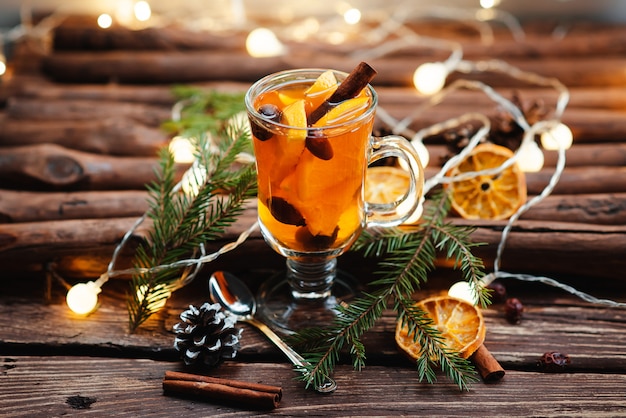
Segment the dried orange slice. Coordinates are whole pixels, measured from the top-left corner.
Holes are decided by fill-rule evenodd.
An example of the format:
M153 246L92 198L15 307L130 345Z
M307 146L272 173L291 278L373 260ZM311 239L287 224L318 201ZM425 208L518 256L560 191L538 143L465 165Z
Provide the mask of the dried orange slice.
M406 193L409 188L410 176L408 172L400 167L390 166L373 166L367 168L364 190L364 200L370 203L383 204L392 203L398 200ZM416 224L421 218L423 208L420 204L415 211L403 224ZM417 187L422 188L424 183L418 181ZM416 192L421 195L421 188Z
M517 163L496 174L475 176L468 179L448 184L446 187L451 190L452 208L462 217L466 219L506 219L513 215L527 199L527 191L525 174L517 165ZM485 143L477 146L460 164L449 171L447 176L455 176L468 172L477 172L482 170L500 167L507 160L513 156L513 152L508 148L490 143Z
M486 333L486 328L482 314L479 308L466 301L448 296L436 296L418 302L416 305L425 311L432 320L435 326L440 332L444 340L446 347L458 352L462 358L468 358L483 344ZM408 335L408 325L402 325L402 321L398 321L396 326L395 339L397 346L411 358L417 360L420 356L423 348L414 340L414 334Z
M374 166L368 168L366 173L365 190L365 201L373 203L391 203L397 200L406 193L409 186L410 177L408 172L398 167L388 166Z

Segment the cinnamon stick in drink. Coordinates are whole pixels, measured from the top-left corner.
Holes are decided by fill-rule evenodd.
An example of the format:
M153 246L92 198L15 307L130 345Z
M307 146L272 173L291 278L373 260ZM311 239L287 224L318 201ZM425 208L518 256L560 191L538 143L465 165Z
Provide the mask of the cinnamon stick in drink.
M163 383L163 389L166 394L175 394L193 396L209 400L221 402L234 403L253 409L262 409L267 410L276 408L279 404L282 397L282 391L280 387L228 379L185 373L166 371Z
M333 94L309 115L307 122L310 127L335 106L344 101L357 96L360 91L374 78L377 73L374 69L365 62L361 62L341 83Z

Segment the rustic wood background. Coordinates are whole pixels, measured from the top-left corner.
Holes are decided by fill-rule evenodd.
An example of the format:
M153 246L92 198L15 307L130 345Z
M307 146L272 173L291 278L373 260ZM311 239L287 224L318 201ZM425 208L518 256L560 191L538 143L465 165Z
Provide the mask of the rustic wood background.
M73 413L65 399L77 394L98 399L91 409L109 414L167 416L183 413L249 415L247 411L161 396L160 381L165 370L179 369L170 329L188 303L200 304L207 297L202 280L176 293L163 311L133 335L127 334L125 300L127 282L113 279L104 288L99 309L86 319L76 318L63 303L65 290L46 270L51 265L69 283L94 279L105 271L115 245L146 209L144 185L153 179L157 150L169 141L159 124L168 119L174 101L170 85L180 83L243 92L255 80L268 73L294 67L331 67L348 71L357 63L346 54L363 47L356 38L337 48L321 44L291 45L291 54L277 58L249 58L244 49L244 35L221 37L167 27L136 32L117 27L104 32L75 16L54 30L50 39L25 39L16 47L11 70L0 85L0 283L0 355L0 404L9 416L28 416L42 410L53 416ZM414 369L398 354L390 336L395 323L391 311L367 338L368 368L357 374L344 359L335 374L341 390L326 399L302 389L285 360L265 339L246 326L244 346L238 358L214 371L221 376L283 385L285 396L275 415L394 415L398 414L507 416L594 415L623 415L626 369L624 311L589 304L547 286L508 282L509 295L520 296L526 308L521 325L508 324L499 305L485 311L488 330L486 345L508 372L499 385L477 384L470 393L460 393L443 378L434 386L418 383ZM456 23L420 22L419 33L461 41L467 59L500 58L517 67L557 78L570 88L571 100L562 120L573 130L575 141L563 177L552 195L522 217L509 236L501 266L502 270L549 275L597 296L625 301L626 187L626 27L578 22L561 38L553 37L554 23L526 23L527 39L517 42L504 30L496 30L495 44L485 47L472 29ZM379 72L374 84L382 107L400 119L420 102L409 83L414 69L422 62L445 58L430 50L418 47L370 62ZM256 234L238 250L219 259L208 269L227 268L245 277L253 288L284 262ZM494 116L498 109L479 92L461 91L414 123L415 129L474 109ZM503 75L480 75L468 77L485 81L507 95L517 91L525 101L543 100L550 110L556 96L551 90L521 84ZM505 222L476 222L475 241L487 243L478 251L489 269ZM570 353L573 360L569 373L561 375L539 373L538 358L551 349ZM555 153L547 152L545 169L527 176L529 192L537 195L547 183L555 166ZM447 288L457 277L442 258L439 269L424 290L426 295ZM339 261L365 281L372 266L349 253ZM256 219L253 205L223 239L228 242ZM120 269L132 258L132 245L144 237L140 228L122 255ZM442 143L428 143L432 162L445 152Z

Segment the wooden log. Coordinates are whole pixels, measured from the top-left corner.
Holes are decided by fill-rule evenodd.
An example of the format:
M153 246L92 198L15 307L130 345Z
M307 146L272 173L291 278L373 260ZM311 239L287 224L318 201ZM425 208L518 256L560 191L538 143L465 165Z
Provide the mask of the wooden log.
M44 72L59 81L80 82L109 82L113 80L125 83L184 83L219 79L224 80L253 82L267 74L291 68L310 68L311 56L304 52L300 55L295 51L288 56L265 58L253 58L245 53L213 51L209 53L196 51L167 53L156 51L125 52L113 51L96 53L90 52L59 52L45 58L42 67ZM509 64L526 71L538 73L546 77L555 77L568 86L623 86L626 82L626 75L623 70L626 65L626 57L592 57L582 61L576 58L548 58L536 61L510 60ZM414 70L425 61L422 57L373 59L370 63L378 72L375 85L411 85ZM521 82L505 74L491 73L464 75L454 73L449 76L449 81L460 78L469 78L484 82L491 86L530 86L525 82ZM316 66L323 68L333 68L350 72L361 59L339 56L316 54Z
M626 121L623 110L611 109L597 109L567 108L561 119L571 130L576 142L581 143L606 142L623 142L626 137ZM412 118L409 128L415 131L452 119L457 118L468 113L479 112L493 119L502 117L496 106L492 104L484 107L474 106L463 106L451 105L434 107L415 113L419 109L417 102L413 107L408 104L389 104L383 105L384 110L395 119L399 121L411 116ZM546 118L552 117L553 109L548 109L549 113ZM477 122L471 122L467 124L476 126Z
M626 261L623 256L623 249L626 244L626 225L610 225L579 224L567 222L549 222L530 220L518 220L509 235L503 253L500 269L506 271L540 274L572 275L582 277L589 277L621 279L621 272L626 266ZM483 260L488 269L492 268L506 221L469 221L453 217L452 222L458 225L468 225L476 228L471 237L472 242L485 244L475 248L475 255ZM451 266L450 261L442 258L438 261L444 266Z
M566 167L553 192L555 194L579 194L602 193L617 193L626 192L626 167ZM544 169L536 173L527 173L527 179L528 193L532 195L539 194L547 185L555 170Z
M107 218L140 217L148 208L147 200L148 196L146 191L116 191L42 193L7 190L0 190L0 223L16 223L50 221L55 220Z
M552 194L583 194L606 193L619 193L626 192L626 167L621 166L619 167L566 167L563 172ZM527 190L529 195L537 195L541 193L548 184L554 172L554 168L546 167L539 172L533 173L526 173ZM428 166L425 170L425 178L432 178L440 169Z
M566 165L568 168L575 167L592 167L596 166L607 167L621 167L626 166L626 143L575 143L573 147L566 151ZM440 167L452 154L446 145L432 145L427 142L426 146L429 152L430 158L429 167ZM542 149L544 156L544 167L555 167L558 159L558 152L556 151Z
M622 111L626 108L626 88L619 86L573 87L567 86L570 94L566 112L573 108L594 109L610 109ZM510 100L515 92L526 105L536 102L543 103L547 110L553 110L558 98L558 92L550 88L501 87L496 90L499 94ZM388 105L403 105L416 106L429 99L418 94L412 86L376 86L376 90L379 96L379 104L384 107ZM446 97L438 106L444 107L449 106L458 108L471 106L483 109L496 107L495 102L481 91L473 90L459 89L449 93Z
M172 93L172 87L168 85L133 85L112 83L106 84L62 84L53 82L40 76L15 75L0 86L0 96L35 98L51 100L85 100L135 102L167 106L172 106L176 100ZM589 108L622 110L626 108L626 86L572 87L568 86L570 94L567 109L576 108ZM404 86L400 87L377 85L376 90L379 96L379 104L382 106L398 104L415 106L427 99L417 94L413 86ZM505 97L510 99L515 91L526 104L536 101L542 101L548 109L553 109L558 95L556 91L550 88L511 88L505 87L498 90ZM455 105L488 108L495 108L495 103L482 92L471 90L458 90L452 93L438 106ZM202 89L230 92L245 92L250 86L249 82L208 81L189 84Z
M467 23L465 26L443 21L436 22L421 19L405 23L422 36L454 38L461 43L466 57L483 56L486 48L493 57L511 57L540 58L548 56L563 56L618 55L626 52L626 32L622 26L598 25L585 25L575 22L564 36L555 36L553 24L549 29L522 25L526 31L524 39L516 40L504 29L497 28L494 32L495 41L490 42L480 38L477 31L470 31ZM226 37L210 31L191 31L181 27L172 26L134 30L121 26L113 26L105 30L98 27L94 16L71 16L53 30L53 46L55 50L187 50L191 49L210 50L215 49L244 50L245 40L245 32L231 32ZM357 47L365 48L366 44L358 38L354 39L349 38L343 45L326 46L326 50L343 50L354 51ZM430 49L422 44L411 48L405 48L397 54L422 55ZM306 43L293 43L296 48L321 49L324 45L309 39ZM371 23L364 20L363 24Z
M0 188L13 189L17 188L39 190L116 190L138 189L145 190L145 185L157 179L155 173L159 167L157 158L137 157L111 157L71 150L52 144L40 144L21 147L0 148ZM181 176L184 167L179 167Z
M617 193L613 194L599 193L597 194L555 195L548 196L539 203L532 207L520 217L521 219L541 221L547 223L555 221L558 222L569 222L602 225L626 225L626 193Z
M0 252L3 258L19 256L20 253L28 252L33 260L46 259L53 262L55 255L71 252L88 253L94 249L110 248L119 243L126 232L130 230L138 218L110 218L108 219L91 219L52 221L46 222L45 226L38 222L34 222L0 225ZM143 226L130 238L131 245L145 239L144 233L147 227Z
M32 119L23 118L15 119L0 115L0 124L4 127L0 131L0 146L24 146L44 143L55 144L63 147L86 152L123 156L135 156L154 157L158 155L158 150L167 144L169 137L161 128L150 127L129 118L108 116L93 119L67 120L50 119L38 120L34 124Z
M91 16L78 22L76 17L57 26L53 32L53 49L58 50L109 50L114 49L137 50L186 50L193 49L208 50L215 49L238 50L245 50L245 37L243 33L236 34L230 33L222 35L216 32L187 30L170 26L151 27L135 30L118 25L103 30L96 25L96 18Z
M136 121L150 127L158 127L165 121L171 118L171 108L141 103L130 103L111 101L71 100L43 100L23 98L9 98L6 113L8 117L16 119L43 120L83 121L103 119L110 117L117 117Z

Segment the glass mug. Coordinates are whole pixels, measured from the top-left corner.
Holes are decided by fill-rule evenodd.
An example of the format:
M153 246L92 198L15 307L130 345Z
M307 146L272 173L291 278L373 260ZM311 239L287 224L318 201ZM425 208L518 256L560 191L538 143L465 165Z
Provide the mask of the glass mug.
M306 92L326 69L296 69L271 74L257 81L246 93L245 102L253 136L258 182L258 218L263 237L274 250L286 258L286 272L278 274L262 285L259 290L258 313L273 328L288 334L304 327L328 325L336 313L335 308L338 303L347 301L356 295L358 286L350 277L337 269L337 258L351 246L364 228L397 226L413 214L422 197L424 174L416 152L406 139L398 136L376 137L371 136L378 96L369 83L355 100L343 106L348 112L330 119L331 111L312 126L307 126L302 113L308 114L320 104L320 92ZM404 161L410 175L409 189L398 201L390 203L369 203L364 200L364 184L368 165L386 157L395 157ZM333 70L334 78L340 83L348 74ZM343 108L339 103L333 113L337 116Z

